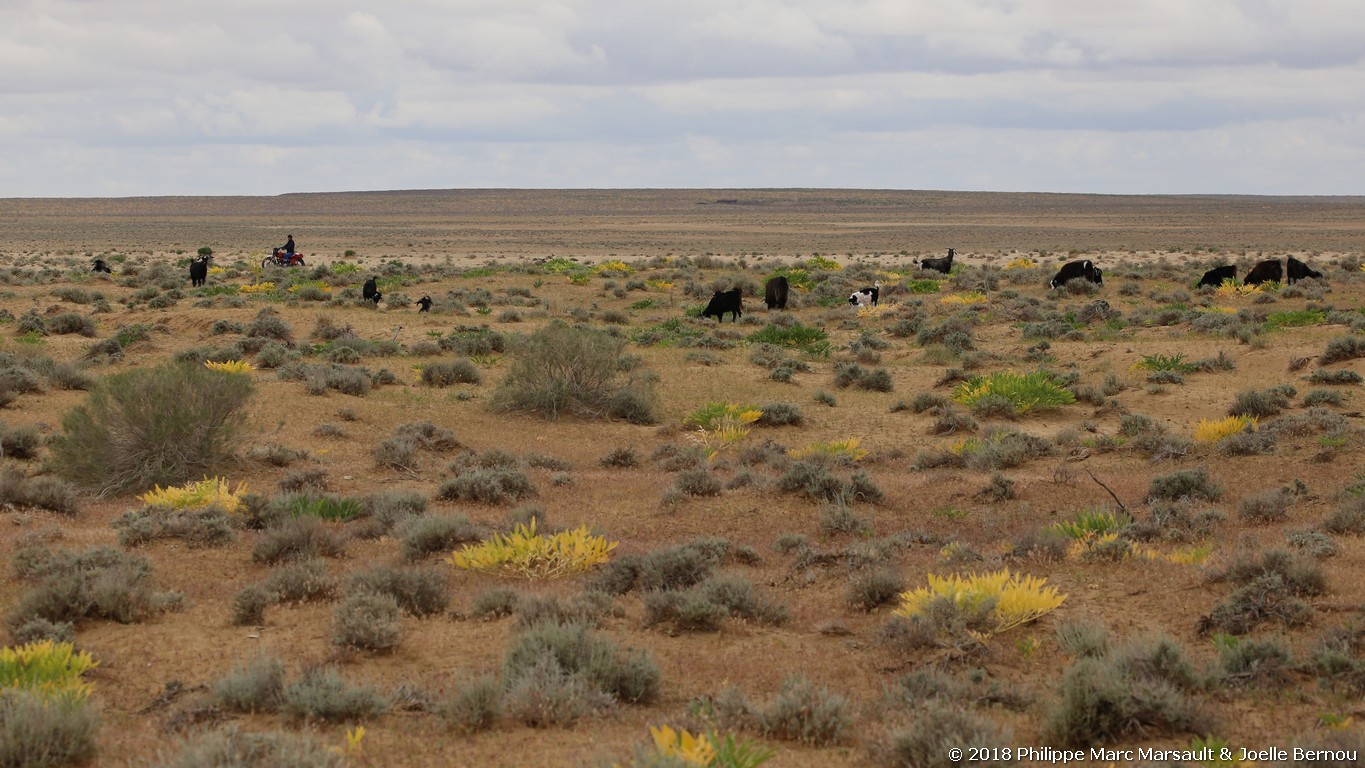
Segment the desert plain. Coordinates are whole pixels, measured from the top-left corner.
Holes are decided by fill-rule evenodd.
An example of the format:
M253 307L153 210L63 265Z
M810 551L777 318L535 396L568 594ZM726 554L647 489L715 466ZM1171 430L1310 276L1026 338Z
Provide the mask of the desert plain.
M105 546L146 560L155 589L176 593L166 608L124 623L93 616L73 620L74 645L99 663L85 675L98 725L93 765L166 765L227 728L311 739L317 765L609 766L657 764L651 725L726 735L773 749L772 766L942 765L945 745L991 748L1328 748L1365 749L1365 402L1365 198L1068 195L852 190L540 190L448 190L242 197L0 200L0 373L26 382L0 410L4 430L37 436L30 456L3 459L14 485L46 478L68 484L61 511L0 497L0 605L9 633L32 582L15 566L35 550L82 552ZM255 365L237 445L213 472L268 506L296 495L354 501L364 512L318 525L337 549L309 562L322 586L305 599L272 600L259 621L236 621L241 594L302 561L261 556L272 525L233 517L223 540L131 539L119 521L146 506L135 488L110 492L70 477L50 447L104 377L179 360L253 359L273 340L273 361ZM595 694L560 719L513 697L509 651L532 627L528 609L589 624L587 631L657 667L656 690L635 704ZM642 586L603 589L609 565L550 579L458 569L450 554L533 518L544 532L585 527L615 545L610 558L642 560L694 544L698 586L677 586L674 604ZM524 338L552 326L615 340L647 413L542 415L500 405ZM903 593L929 586L929 577L1002 571L1042 578L1065 600L1033 622L993 632L963 607L912 620L895 615ZM355 717L239 711L222 700L220 680L261 658L279 660L290 683L320 669L370 690L383 706ZM338 643L338 611L366 571L414 570L436 587L438 610L397 618L395 642L380 650ZM974 377L1041 369L1075 400L1049 409L977 407L955 398ZM1193 286L1207 268L1294 256L1323 277L1255 290ZM676 609L716 581L750 590L758 612L690 617ZM525 484L502 495L443 491L479 461L499 462ZM725 403L766 413L727 444L688 417ZM423 424L450 439L388 464L381 445L405 425ZM414 551L426 517L478 534L438 551ZM1103 269L1103 285L1047 286L1061 263L1089 259ZM499 698L487 723L462 720L461 693L482 682ZM379 521L363 500L387 493L420 498L423 508ZM698 318L714 290L743 289L743 317ZM372 383L350 393L319 383L324 364L362 370ZM762 332L796 327L824 332L822 344L764 347ZM1228 419L1236 410L1256 417L1224 440L1196 439L1200 423ZM262 269L261 260L292 233L307 266ZM765 309L762 286L775 273L793 276L788 308ZM423 381L424 367L460 363L478 382ZM23 326L24 316L85 316L66 333ZM214 255L206 286L191 287L187 263L203 247ZM849 306L849 292L880 283L876 309ZM1141 701L1084 687L1080 666ZM955 248L951 275L917 268ZM370 275L386 296L376 305L359 298ZM91 350L133 327L113 355ZM274 335L251 335L264 310Z

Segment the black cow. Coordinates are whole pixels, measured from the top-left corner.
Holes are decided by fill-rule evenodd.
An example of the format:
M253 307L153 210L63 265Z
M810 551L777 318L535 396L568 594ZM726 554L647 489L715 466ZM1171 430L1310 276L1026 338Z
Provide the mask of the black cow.
M1292 284L1298 280L1310 278L1315 279L1321 279L1323 274L1309 267L1306 263L1302 262L1291 256L1287 257L1287 270L1288 284Z
M879 298L879 291L880 281L875 281L872 287L864 288L851 294L849 300L850 305L855 306L864 306L866 305L877 306Z
M1283 282L1283 269L1278 259L1268 259L1258 263L1248 272L1243 281L1243 285L1258 285L1265 282Z
M787 276L777 275L768 280L765 285L765 302L769 311L775 308L785 310L789 291L789 282Z
M190 262L190 278L193 287L203 286L206 282L208 267L211 256L205 255Z
M1197 288L1201 288L1205 286L1220 287L1224 281L1231 280L1236 281L1236 265L1226 265L1206 271L1198 283Z
M1050 287L1054 289L1059 287L1072 279L1083 278L1102 287L1102 270L1098 268L1089 260L1080 260L1065 263L1056 275L1050 282Z
M429 296L424 296L416 302L419 306L419 312L428 312L433 302Z
M919 262L920 268L924 270L935 270L947 275L950 272L955 252L954 248L949 248L946 257L938 258L927 258Z
M742 315L742 292L740 288L735 288L727 291L717 291L701 314L703 318L714 316L718 322L723 322L723 315L731 312L733 321L737 322L738 317Z
M103 272L104 273L112 274L112 270L103 259L97 258L94 262L92 268L92 272L99 273Z
M362 295L365 300L371 301L377 306L382 299L382 294L378 291L376 278L370 277L364 284L362 290Z

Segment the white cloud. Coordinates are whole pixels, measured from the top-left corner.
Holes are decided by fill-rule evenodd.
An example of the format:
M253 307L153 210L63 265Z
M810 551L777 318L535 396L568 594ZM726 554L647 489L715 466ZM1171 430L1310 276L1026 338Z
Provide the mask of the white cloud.
M448 186L711 186L723 184L1137 191L1361 192L1348 168L1361 157L1360 121L1365 111L1365 15L1349 0L842 0L422 0L199 0L168 5L160 0L10 0L0 13L0 133L8 145L0 170L0 195L274 193L282 182L311 190Z

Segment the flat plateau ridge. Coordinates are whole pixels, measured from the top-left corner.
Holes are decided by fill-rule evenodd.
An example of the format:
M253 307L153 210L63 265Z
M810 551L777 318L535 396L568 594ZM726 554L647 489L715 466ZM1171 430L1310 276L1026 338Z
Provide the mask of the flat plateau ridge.
M759 252L771 254L937 253L943 249L1045 251L1177 251L1207 248L1290 252L1351 250L1365 237L1365 197L1274 197L1226 195L1130 196L1068 194L796 189L584 190L504 190L494 189L289 194L264 197L170 197L50 199L0 199L0 247L13 251L105 251L148 247L187 248L209 243L219 251L257 251L293 233L308 252L341 253L362 239L380 246L384 256L517 256Z

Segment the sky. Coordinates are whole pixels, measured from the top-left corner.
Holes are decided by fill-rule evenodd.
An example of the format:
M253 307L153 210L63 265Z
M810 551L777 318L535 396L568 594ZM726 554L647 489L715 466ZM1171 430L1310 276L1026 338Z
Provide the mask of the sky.
M1353 0L323 0L0 0L0 197L87 197L173 195L268 195L291 192L459 188L684 188L811 187L1165 194L1365 195L1365 5Z

